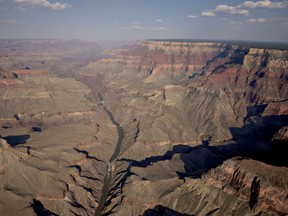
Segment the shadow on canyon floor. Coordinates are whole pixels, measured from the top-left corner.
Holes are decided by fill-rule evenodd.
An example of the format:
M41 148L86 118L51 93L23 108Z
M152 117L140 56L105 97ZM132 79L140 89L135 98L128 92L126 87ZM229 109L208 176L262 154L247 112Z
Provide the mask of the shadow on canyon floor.
M122 171L116 175L120 174L118 178L113 182L117 182L110 190L110 199L106 201L106 205L111 204L111 200L116 196L122 193L123 187L124 187L129 176L137 174L131 172L131 167L140 167L144 168L158 162L172 159L175 154L180 154L180 158L184 164L184 172L176 172L180 179L184 179L185 177L194 178L199 178L210 170L218 166L228 159L238 156L245 158L249 158L261 161L268 164L276 166L284 166L288 167L288 162L286 154L288 149L287 140L272 140L274 134L279 131L279 129L288 125L288 115L276 116L261 116L261 112L263 111L263 107L255 107L248 107L248 114L243 127L239 128L229 128L233 137L231 141L218 145L210 146L208 140L204 140L200 145L193 147L181 144L173 146L172 150L167 151L166 154L149 157L139 161L122 158L118 161L127 162L127 170ZM161 215L161 211L171 211L165 207L158 206L153 209L147 210L143 215ZM108 213L112 213L119 203L118 202ZM172 213L165 215L183 215L176 212L174 214L172 209Z
M168 216L191 216L193 215L183 214L166 207L161 205L157 205L155 208L146 210L143 214L142 216L165 216L163 215Z
M8 144L12 147L14 147L21 144L25 144L30 137L30 135L28 134L24 134L26 135L14 135L14 136L12 135L4 137L1 137L6 140Z
M31 206L34 210L36 215L39 216L57 216L57 214L55 214L46 209L45 208L41 202L35 199L33 199L33 204L32 202Z
M180 157L184 164L185 172L177 172L178 176L182 179L186 177L195 178L200 178L205 173L211 169L216 167L223 163L227 159L238 156L257 160L276 166L284 166L288 167L288 161L285 154L288 150L287 141L275 140L271 141L275 133L281 128L288 125L288 115L283 116L269 116L261 117L260 115L256 121L250 121L240 128L229 128L233 137L231 141L218 145L210 146L208 140L204 140L200 145L193 147L181 144L173 146L172 150L167 151L165 154L156 156L149 157L139 161L127 159L123 159L119 160L129 163L129 167L140 167L144 168L160 161L171 160L174 155L180 154Z

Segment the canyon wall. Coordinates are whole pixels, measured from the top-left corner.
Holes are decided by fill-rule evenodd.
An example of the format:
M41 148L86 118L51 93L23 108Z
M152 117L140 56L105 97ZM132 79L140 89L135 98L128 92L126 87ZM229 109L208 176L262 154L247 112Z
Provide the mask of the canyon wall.
M19 52L8 49L7 55L0 58L0 108L0 214L7 215L125 215L259 215L288 215L287 162L288 94L288 50L283 50L248 46L231 43L175 41L153 41L149 40L106 51L101 58L84 57L80 50L74 64L68 56L76 49L65 44L58 48L52 40L51 50L45 41L34 46L26 41ZM58 74L77 78L59 78Z
M117 133L116 129L110 121L106 113L99 108L92 92L84 85L70 78L61 79L53 75L48 70L14 70L9 72L2 71L0 81L0 164L0 215L69 215L74 214L93 215L98 205L101 195L105 173L107 168L106 162L114 150ZM6 76L11 73L15 76Z
M177 137L177 142L196 141L202 137L214 140L228 140L233 137L232 128L240 128L245 124L244 120L250 117L252 107L266 106L270 103L282 104L287 98L287 59L288 51L241 47L235 45L220 43L167 42L155 41L143 41L125 50L121 49L114 51L116 57L92 62L77 75L79 80L83 80L93 88L93 79L97 85L98 90L102 90L104 95L108 89L113 92L109 97L117 97L121 105L135 109L146 109L150 115L158 115L157 120L153 119L154 125L166 120L163 126L169 121L169 133L173 133L170 128L180 127L183 134ZM153 135L153 128L142 131L146 136L139 135L138 141L145 143L148 136L154 141L161 140ZM164 114L160 110L165 108L165 112L176 112L177 119ZM163 142L174 142L168 136ZM159 104L157 108L154 104Z
M284 166L288 165L282 152L287 148L283 145L283 139L288 123L287 119L288 71L287 65L288 51L248 47L227 43L177 42L161 41L140 41L126 49L111 50L112 56L98 61L92 61L77 74L77 78L102 95L105 99L105 103L113 113L125 132L119 156L115 166L114 175L105 212L109 215L127 214L132 215L161 215L165 214L210 215L277 215L285 212L287 189L284 185L265 178L264 175L275 176L279 165ZM245 160L245 170L241 159L230 159L236 156L247 157L262 161ZM266 195L266 191L278 191L277 196L272 198ZM261 167L261 175L253 168L258 162Z

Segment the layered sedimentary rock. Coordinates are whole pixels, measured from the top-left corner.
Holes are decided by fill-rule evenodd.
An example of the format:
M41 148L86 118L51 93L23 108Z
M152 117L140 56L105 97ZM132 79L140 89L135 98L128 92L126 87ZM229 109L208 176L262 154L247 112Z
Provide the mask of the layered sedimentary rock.
M39 39L33 40L2 40L0 42L0 67L8 72L24 70L29 69L42 71L47 70L50 72L57 72L61 76L67 76L71 77L79 68L87 64L90 59L94 59L98 57L104 47L108 47L104 43L86 42L78 40L43 40Z
M99 203L104 178L107 167L106 162L114 150L117 133L115 128L104 111L98 106L90 90L84 85L70 78L62 79L51 75L48 71L30 70L11 71L16 76L1 78L0 81L7 85L0 85L1 110L0 117L0 159L1 163L0 174L0 215L69 215L73 214L82 215L93 215Z
M4 56L0 72L1 122L0 171L0 185L1 213L8 214L44 215L146 215L287 215L287 153L288 102L288 54L287 50L256 47L228 43L163 41L140 41L133 45L105 51L105 57L98 59L87 58L80 64L59 65L56 69L47 70L64 61L70 51L65 48L65 59L53 58L53 52L57 53L62 50L53 48L46 57L41 45L37 52L42 59L34 60L33 67L24 69L34 52L20 53L8 52L12 60ZM59 79L55 74L75 76L83 84L72 79ZM19 204L13 208L15 200ZM25 65L20 64L24 58Z
M143 41L126 49L114 50L114 57L91 62L77 74L77 78L87 84L96 91L100 92L105 99L105 103L113 113L125 133L114 171L114 177L111 183L109 195L104 212L113 215L125 214L132 215L161 215L165 213L173 215L183 214L192 215L255 215L286 214L287 190L285 186L266 179L263 177L275 168L275 173L282 168L273 167L279 165L288 166L283 153L287 123L287 83L288 71L287 66L288 52L284 50L254 48L226 43L209 43L154 41ZM224 169L228 163L236 163L230 168L232 173L239 171L250 177L245 177L245 183L236 183L241 180L233 180L233 175L222 180L222 175L228 175ZM237 156L248 157L271 164L262 166L261 175L252 168L259 162L247 160L243 169L241 160L228 158ZM270 191L270 186L272 191L281 191L273 202L263 191ZM250 190L259 192L259 201L255 194L250 196ZM264 187L258 188L259 181L263 182ZM222 185L230 185L228 190ZM214 184L211 179L215 179Z
M250 48L240 47L235 45L215 43L169 42L147 41L134 46L129 50L122 50L116 51L116 56L110 63L108 59L92 62L78 75L79 79L86 80L93 86L93 77L103 90L112 90L114 94L110 97L122 96L118 98L123 106L149 110L149 114L155 113L157 120L153 119L154 125L161 121L170 122L169 129L175 125L179 127L183 126L183 135L177 136L177 141L195 141L199 136L219 140L227 140L233 137L229 129L243 126L243 119L249 115L249 107L272 103L279 103L287 98L287 69L286 65L287 59L287 51ZM173 113L178 116L175 120L172 115L165 115L159 107ZM140 134L137 141L145 142L145 138ZM152 133L153 140L158 140L159 136L154 138ZM131 59L139 59L132 62ZM204 123L210 121L209 125ZM168 136L165 141L169 140ZM175 112L178 108L179 112Z

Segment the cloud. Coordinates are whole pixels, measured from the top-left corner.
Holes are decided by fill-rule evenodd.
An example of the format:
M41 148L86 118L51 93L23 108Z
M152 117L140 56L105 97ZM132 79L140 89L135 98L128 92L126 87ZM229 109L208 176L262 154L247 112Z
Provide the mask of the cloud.
M217 5L215 9L211 10L207 10L201 13L201 16L212 17L216 16L219 13L229 14L236 15L241 15L248 16L249 14L249 10L252 9L264 8L269 9L281 9L288 8L288 0L281 1L275 2L271 2L271 0L262 0L258 1L243 1L245 2L236 6L224 5ZM187 17L191 18L194 18L192 14Z
M245 15L245 16L249 15L249 11L245 9L241 9L233 6L223 5L217 5L215 10L212 11L216 12L227 13L235 15Z
M247 9L243 9L238 7L226 5L217 5L215 9L211 10L208 10L201 13L201 16L212 17L216 16L217 13L223 13L235 15L242 15L247 16L249 15L249 11Z
M149 29L156 31L174 31L174 29L170 29L165 27L152 27Z
M131 25L127 27L128 26L121 26L120 29L123 30L141 30L146 29L144 27L140 25L142 23L139 22L135 22L137 23L132 23ZM138 25L136 24L141 23Z
M114 23L117 24L119 23L119 20L115 20Z
M141 25L141 22L137 21L139 22L134 22L130 24L132 25Z
M136 30L141 30L145 28L139 25L133 25L129 27L129 29Z
M249 10L254 9L262 8L267 9L281 9L288 8L288 0L279 1L275 2L271 2L271 0L261 0L259 1L245 1L241 4L234 6L226 5L224 4L218 5L213 9L207 10L202 12L200 16L209 17L214 17L220 13L224 14L239 15L248 16L249 14ZM262 17L261 19L250 19L247 21L251 23L258 22L263 23L265 22ZM196 18L196 16L190 15L189 14L188 18Z
M228 22L233 25L239 25L243 24L243 22L233 21Z
M5 20L0 20L0 23L9 24L17 24L22 23L16 20L8 19L3 19Z
M131 25L126 29L135 30L142 30L145 28L143 27L141 22L138 21L136 22L131 23Z
M272 2L269 0L263 0L261 1L255 1L257 2L249 1L245 1L242 5L241 3L238 7L253 9L261 8L274 9L279 9L288 8L288 1L278 2Z
M70 7L72 6L66 3L60 4L62 3L56 2L57 3L52 3L47 0L14 0L15 3L30 5L34 7L40 7L47 8L55 10L61 10L66 9Z
M201 13L201 16L209 17L213 17L217 15L212 11L205 11Z
M187 18L192 18L190 19L197 18L199 17L195 15L188 15Z
M162 23L164 21L161 19L156 19L155 22Z
M252 18L245 21L248 23L265 23L268 21L264 18L258 18L254 19Z

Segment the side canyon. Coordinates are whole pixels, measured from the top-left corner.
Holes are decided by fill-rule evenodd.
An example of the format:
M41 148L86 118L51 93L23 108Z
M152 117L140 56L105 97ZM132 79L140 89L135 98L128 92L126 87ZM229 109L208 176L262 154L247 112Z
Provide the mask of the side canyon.
M251 43L148 40L112 48L107 45L77 41L54 41L50 40L28 41L0 40L0 215L208 215L288 215L288 161L286 156L288 140L288 48L263 44L255 46Z

